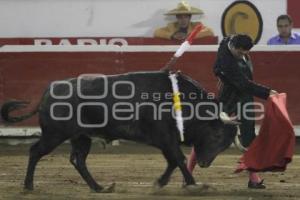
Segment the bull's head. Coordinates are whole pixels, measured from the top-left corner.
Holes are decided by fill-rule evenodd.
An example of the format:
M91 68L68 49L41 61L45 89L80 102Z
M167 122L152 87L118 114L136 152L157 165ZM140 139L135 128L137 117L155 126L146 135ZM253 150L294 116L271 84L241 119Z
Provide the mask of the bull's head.
M194 146L197 157L197 161L200 167L209 167L212 162L216 157L220 153L230 146L234 140L237 133L237 126L238 122L230 120L228 116L224 113L221 113L218 120L211 121L199 127L201 133L197 134L196 138L194 142Z

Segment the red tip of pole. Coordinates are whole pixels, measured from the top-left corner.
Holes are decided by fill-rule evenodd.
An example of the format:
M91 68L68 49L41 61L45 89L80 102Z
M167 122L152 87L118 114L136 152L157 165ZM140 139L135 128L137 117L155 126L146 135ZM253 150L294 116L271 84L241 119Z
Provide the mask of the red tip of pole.
M194 39L197 34L197 33L203 29L203 25L202 24L198 24L193 30L190 34L186 40L191 44L192 44L193 39Z

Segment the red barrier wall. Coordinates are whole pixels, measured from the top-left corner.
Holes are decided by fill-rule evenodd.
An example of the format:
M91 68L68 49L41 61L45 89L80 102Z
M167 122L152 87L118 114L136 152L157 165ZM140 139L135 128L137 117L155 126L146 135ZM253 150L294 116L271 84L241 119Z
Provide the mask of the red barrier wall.
M298 0L287 0L287 13L292 17L293 21L294 28L300 28L300 14L299 10L300 6L300 1Z
M41 42L37 42L37 40L45 40L51 43L48 45L77 45L80 41L87 45L95 44L101 45L105 45L109 44L114 45L122 45L125 41L129 45L170 45L181 44L183 41L165 39L149 37L69 37L67 38L0 38L0 46L3 45L34 45L36 41L39 45ZM218 36L208 36L202 38L194 39L192 44L203 44L201 45L210 44L218 44ZM84 40L85 42L81 41Z
M111 74L122 73L131 71L158 70L166 63L173 54L170 52L125 52L121 53L109 52L32 52L28 53L8 52L0 52L0 97L1 103L5 100L13 98L31 101L31 109L38 103L41 96L50 81L62 79L77 76L83 73L92 73ZM279 51L269 52L263 52L257 51L251 53L254 65L254 75L257 82L270 86L280 92L288 92L288 107L292 120L296 124L300 124L300 96L299 92L300 82L300 52L283 52ZM216 80L212 73L212 68L214 61L216 52L188 52L176 63L176 68L189 75L200 82L208 91L216 91ZM36 118L20 124L21 125L34 125L37 123Z

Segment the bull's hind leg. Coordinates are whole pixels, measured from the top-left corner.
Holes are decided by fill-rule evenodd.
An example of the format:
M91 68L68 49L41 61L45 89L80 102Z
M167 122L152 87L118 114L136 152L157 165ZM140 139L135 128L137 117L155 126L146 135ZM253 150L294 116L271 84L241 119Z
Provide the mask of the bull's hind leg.
M64 141L65 141L65 139L63 135L57 134L47 133L43 133L39 141L32 145L30 149L29 161L28 164L27 171L24 183L24 189L31 190L33 190L33 180L35 168L39 160L44 156L48 154Z
M70 161L72 164L76 169L92 190L99 191L100 191L104 188L102 186L98 185L89 172L86 166L86 159L90 150L91 144L91 140L90 138L86 136L81 135L75 139L71 140L72 147L72 151L70 157Z
M88 136L81 135L80 136L71 140L72 148L71 156L70 157L70 161L82 177L93 191L100 192L113 192L114 188L114 185L109 186L111 187L105 188L102 186L97 184L97 183L89 172L86 165L86 159L90 150L91 144L91 140Z

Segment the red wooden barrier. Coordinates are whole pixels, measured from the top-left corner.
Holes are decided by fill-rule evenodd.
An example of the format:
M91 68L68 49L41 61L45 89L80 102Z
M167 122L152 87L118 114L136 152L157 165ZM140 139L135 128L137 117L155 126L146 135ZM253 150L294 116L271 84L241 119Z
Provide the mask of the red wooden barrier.
M93 73L110 74L123 73L133 71L156 70L160 69L169 59L174 53L172 52L80 52L0 52L0 102L13 98L18 99L28 100L32 102L31 109L38 103L43 92L50 81L64 79L77 76L84 73ZM300 51L290 52L275 51L273 52L264 52L256 51L251 53L254 65L254 76L256 81L263 84L271 86L279 92L286 92L288 95L288 108L292 121L296 124L300 124L300 96L299 92L300 82ZM214 61L216 52L187 52L178 62L175 67L198 81L209 91L216 92L216 80L212 72L212 68ZM35 119L27 121L19 125L35 125L37 121Z

